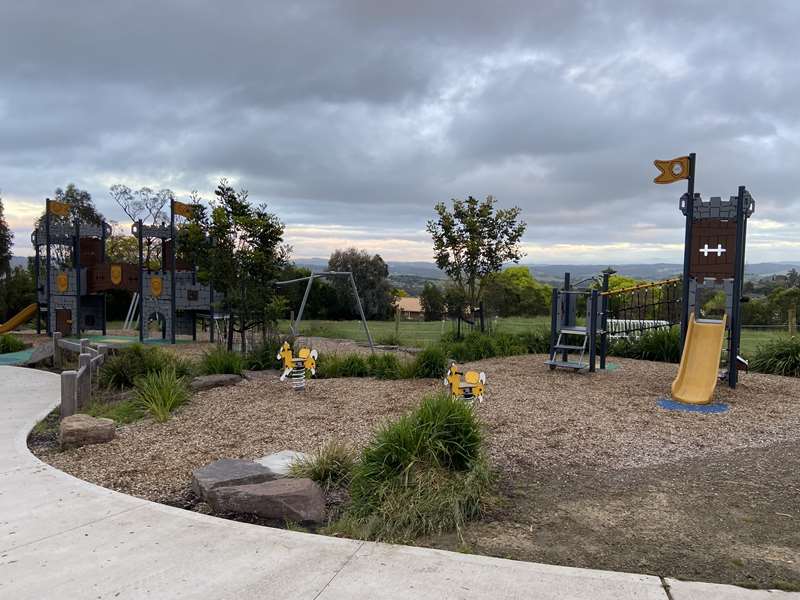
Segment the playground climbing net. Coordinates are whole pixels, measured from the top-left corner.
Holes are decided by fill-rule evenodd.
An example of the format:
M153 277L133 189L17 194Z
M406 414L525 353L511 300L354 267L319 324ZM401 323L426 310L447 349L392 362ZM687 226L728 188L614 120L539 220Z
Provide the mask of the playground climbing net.
M605 330L611 338L636 338L648 331L667 329L680 323L681 282L678 278L663 281L648 283L602 292L601 296L606 306L604 311L606 319Z

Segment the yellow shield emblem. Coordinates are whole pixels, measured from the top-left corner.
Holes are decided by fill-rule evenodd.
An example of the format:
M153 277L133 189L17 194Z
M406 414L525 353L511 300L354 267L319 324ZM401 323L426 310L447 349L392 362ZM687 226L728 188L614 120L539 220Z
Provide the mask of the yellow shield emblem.
M113 285L119 285L122 281L122 266L117 264L112 264L110 268L110 278Z
M163 284L161 276L152 276L150 284L150 288L153 296L157 297L161 296Z
M64 272L59 272L56 277L56 288L58 292L63 293L67 292L69 281L68 274Z

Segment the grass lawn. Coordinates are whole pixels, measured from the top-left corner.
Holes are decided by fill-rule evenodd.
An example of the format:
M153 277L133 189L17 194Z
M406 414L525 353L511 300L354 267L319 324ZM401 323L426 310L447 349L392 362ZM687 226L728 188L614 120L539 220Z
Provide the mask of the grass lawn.
M399 325L399 335L403 345L421 347L439 340L443 333L452 331L455 325L449 321L401 321ZM301 322L300 332L303 335L367 341L361 321L340 321L310 320ZM518 317L491 319L491 323L497 330L514 333L529 331L535 328L549 327L550 321L549 317L524 318ZM382 340L394 335L396 325L395 321L369 321L368 325L374 341L379 344ZM279 321L279 331L289 332L289 321Z

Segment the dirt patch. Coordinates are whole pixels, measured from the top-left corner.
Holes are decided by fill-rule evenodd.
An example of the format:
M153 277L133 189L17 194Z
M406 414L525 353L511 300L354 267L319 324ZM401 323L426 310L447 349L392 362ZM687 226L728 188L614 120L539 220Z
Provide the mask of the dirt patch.
M564 479L559 473L532 472L504 481L505 498L490 510L483 521L467 525L463 541L450 536L425 541L429 546L464 550L464 544L475 553L546 563L644 573L754 587L777 587L800 592L800 471L795 467L800 459L800 444L784 443L770 447L740 450L721 456L682 460L676 464L605 472L586 471Z
M541 356L524 356L475 362L488 376L486 400L476 408L486 427L488 451L505 499L495 504L485 520L467 527L465 540L474 551L513 558L743 584L790 587L799 583L800 503L798 477L789 467L797 462L800 439L800 380L755 374L745 375L737 391L719 387L716 400L728 403L731 410L722 414L672 413L659 408L655 400L668 393L676 365L617 359L619 370L591 375L548 370ZM191 470L219 458L255 458L284 449L311 451L334 437L362 447L378 424L404 413L426 392L441 388L437 381L313 380L302 394L272 377L199 393L165 425L145 421L119 428L117 439L108 444L63 452L38 448L38 455L55 466L89 481L156 501L185 505ZM461 542L445 537L424 543L454 548Z

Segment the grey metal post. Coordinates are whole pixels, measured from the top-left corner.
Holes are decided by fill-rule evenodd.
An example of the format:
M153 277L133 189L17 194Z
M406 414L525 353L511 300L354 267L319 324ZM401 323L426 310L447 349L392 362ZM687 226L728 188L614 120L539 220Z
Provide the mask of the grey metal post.
M729 388L735 388L738 380L738 370L737 359L739 350L741 327L741 321L740 316L741 308L742 283L744 272L744 261L746 226L746 218L744 201L745 195L745 186L739 186L737 199L736 246L736 262L734 266L734 277L732 295L732 307L729 326L728 379Z
M598 320L598 297L599 295L597 290L592 290L591 292L589 304L589 323L587 324L589 328L589 335L588 339L589 349L589 372L595 372L596 352L596 340Z
M77 408L80 409L89 404L91 393L91 355L86 353L81 353L79 356L79 372L84 369L85 369L78 381L78 393Z
M170 340L171 344L176 344L176 323L177 315L176 292L176 251L177 243L175 232L175 227L174 198L170 199L170 220L171 248L170 259L171 281L170 283L171 287L170 310L171 314L170 329Z
M80 220L76 218L75 223L75 235L73 263L76 281L75 288L76 289L75 296L76 315L74 317L74 333L79 337L81 334L81 298L82 294L81 285L81 271L80 234Z
M349 278L352 286L356 301L364 328L367 336L371 351L374 353L374 346L372 337L370 333L357 289L356 282L355 284L354 278L351 271Z
M292 333L295 337L299 335L299 326L310 292L314 278L313 273L308 279L308 281L297 317L291 328Z
M41 333L41 308L39 304L40 270L40 250L38 240L38 227L33 235L35 251L34 270L34 281L36 293L37 308L36 317L36 329L37 335Z
M602 288L603 295L601 299L601 310L600 327L601 331L600 348L600 369L605 371L608 346L608 336L607 332L608 326L609 297L604 293L608 292L610 276L616 272L610 268L603 271Z
M62 333L58 331L53 333L53 364L55 368L60 369L63 367L63 360L62 349L60 348L59 341L62 337Z
M144 342L144 335L145 321L146 317L144 313L144 273L143 240L143 223L141 219L137 223L138 253L139 255L139 338L140 342Z
M60 419L73 415L77 411L76 402L76 383L77 373L71 370L65 371L61 374L61 392Z
M555 347L559 328L559 312L558 308L559 300L559 292L557 287L552 288L551 307L551 319L550 342L550 358L552 361L555 357L556 352Z
M682 355L688 325L689 315L689 289L691 254L691 246L693 222L693 215L695 180L695 169L696 157L695 153L689 153L689 172L687 190L686 215L684 258L682 281L682 306L681 329L681 338L680 347Z
M54 311L52 306L50 278L51 274L51 256L50 223L51 219L50 204L50 199L46 198L45 233L46 254L45 277L46 281L45 283L47 310L47 314L46 333L50 336L53 332L53 327L51 327L51 319L54 324Z

